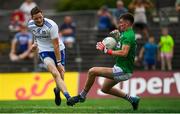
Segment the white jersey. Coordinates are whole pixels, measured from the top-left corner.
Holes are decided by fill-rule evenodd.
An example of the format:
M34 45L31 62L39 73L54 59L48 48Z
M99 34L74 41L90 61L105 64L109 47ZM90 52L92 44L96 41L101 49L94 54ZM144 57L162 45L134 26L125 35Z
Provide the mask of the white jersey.
M60 49L61 50L65 49L65 47L62 41L59 37L58 31L58 27L56 23L52 20L45 18L44 19L44 23L42 27L38 27L37 24L36 26L34 20L30 20L28 23L28 27L29 29L32 33L36 42L37 42L38 47L39 51L40 54L40 52L49 51L54 51L54 48L52 43L52 39L58 38L59 39L59 43Z

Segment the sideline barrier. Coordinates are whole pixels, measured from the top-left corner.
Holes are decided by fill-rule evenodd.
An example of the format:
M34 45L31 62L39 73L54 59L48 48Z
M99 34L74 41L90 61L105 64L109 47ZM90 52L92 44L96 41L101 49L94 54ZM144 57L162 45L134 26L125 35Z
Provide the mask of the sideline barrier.
M50 73L1 73L0 76L0 100L37 100L50 99L54 99L54 96L53 89L55 86L55 84L52 77ZM114 88L121 89L125 92L130 94L134 96L138 95L142 97L180 97L180 72L171 72L151 71L135 71L131 79L117 84ZM68 90L72 96L76 95L81 91L85 84L86 80L86 73L71 72L67 72L66 74L65 72L65 82ZM88 95L88 98L112 98L112 96L105 94L101 91L101 87L103 83L104 79L105 78L99 77L101 78L97 78L95 82ZM63 94L62 96L61 94L62 98L64 98Z
M1 73L0 76L0 100L33 100L50 99L54 99L54 97L53 88L55 87L55 83L50 73ZM79 73L75 72L67 72L69 73L65 73L65 81L68 90L72 96L77 95L78 87L78 79ZM61 98L64 98L65 97L62 95L60 95L64 97Z
M135 71L131 79L117 84L115 87L115 88L120 89L120 88L125 92L133 96L138 95L142 97L180 97L180 72L171 72L153 71ZM89 98L111 98L112 96L105 94L102 91L101 93L101 89L104 79L105 78L99 77L101 78L97 78L96 81L90 91L88 95ZM86 78L86 73L81 73L80 76L80 78L79 93L84 86L84 85Z

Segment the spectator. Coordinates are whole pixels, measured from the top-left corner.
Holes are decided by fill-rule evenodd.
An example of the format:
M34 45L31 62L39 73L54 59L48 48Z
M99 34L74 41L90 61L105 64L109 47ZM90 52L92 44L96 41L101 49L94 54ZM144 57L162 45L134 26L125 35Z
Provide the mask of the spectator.
M9 29L12 33L15 33L20 31L20 27L22 23L24 23L25 20L23 12L19 10L14 10L11 15Z
M60 29L60 34L62 38L63 41L68 48L72 48L75 41L76 27L75 23L73 21L71 16L65 16L64 21L65 22L61 25L59 31Z
M25 0L20 7L20 10L24 13L25 17L25 22L27 23L31 18L30 11L36 6L38 5L34 2L32 1L34 0Z
M28 32L27 33L27 28L24 23L23 25L22 23L21 27L20 32L16 33L14 39L12 41L10 54L9 54L11 62L12 61L19 61L24 59L33 58L33 53L30 52L30 47L32 44L32 34Z
M134 0L130 3L129 8L129 9L134 11L134 15L135 21L134 19L135 24L134 22L134 27L138 32L142 32L143 33L145 38L148 38L148 32L147 21L146 10L149 8L153 7L153 4L148 0Z
M180 12L180 0L176 0L175 7L177 12Z
M161 59L161 70L165 70L165 66L167 63L167 66L168 70L172 70L172 60L174 48L174 42L172 36L170 36L168 32L168 28L164 27L161 32L162 32L162 36L160 38L159 47L160 45Z
M98 19L98 30L102 31L106 31L106 30L110 31L115 28L113 27L114 25L113 18L109 11L107 6L102 6L98 12L97 11Z
M114 12L113 13L114 18L115 16L115 20L114 21L117 28L118 21L120 16L123 14L128 12L128 8L127 10L124 6L124 4L122 0L117 0L116 4L116 8Z
M157 44L156 44L153 36L151 36L146 44L141 48L139 56L139 58L141 61L144 56L144 62L143 60L144 65L144 69L146 70L150 69L150 66L154 71L156 68L156 60L158 53L158 48Z

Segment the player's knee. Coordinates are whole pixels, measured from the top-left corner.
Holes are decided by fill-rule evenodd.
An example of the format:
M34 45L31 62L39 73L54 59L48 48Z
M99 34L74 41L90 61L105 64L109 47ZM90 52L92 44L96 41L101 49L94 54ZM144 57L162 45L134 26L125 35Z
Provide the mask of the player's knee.
M54 70L52 70L51 73L55 79L58 75L58 71Z
M95 76L96 74L96 68L94 66L93 68L89 69L88 73L90 77L91 76Z

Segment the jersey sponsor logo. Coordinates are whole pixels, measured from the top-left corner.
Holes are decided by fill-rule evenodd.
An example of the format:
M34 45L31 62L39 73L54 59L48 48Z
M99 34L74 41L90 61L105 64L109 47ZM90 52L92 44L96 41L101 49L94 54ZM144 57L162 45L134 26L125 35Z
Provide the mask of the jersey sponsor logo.
M43 34L46 35L47 34L46 30L39 28L38 28L35 30L36 29L32 30L33 34L39 35Z
M32 31L32 32L36 38L43 39L47 39L45 38L51 37L47 34L46 30L44 30L40 28L37 29Z
M32 33L35 34L36 34L36 30L32 30Z
M46 39L50 37L46 35L40 36L42 35L38 36L39 35L35 35L34 34L35 38L44 39Z
M46 31L44 30L42 30L42 34L46 34Z

